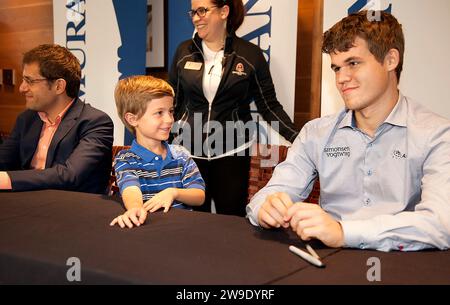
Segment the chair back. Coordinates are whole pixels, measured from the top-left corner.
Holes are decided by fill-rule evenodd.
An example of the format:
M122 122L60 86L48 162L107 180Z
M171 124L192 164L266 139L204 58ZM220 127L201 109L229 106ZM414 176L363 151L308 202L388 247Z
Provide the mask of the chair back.
M252 148L252 153L249 178L248 197L248 202L250 202L251 198L262 188L266 185L272 176L274 170L277 165L285 160L287 156L289 147L288 146L284 146L261 144L255 144ZM314 184L313 189L305 202L314 203L318 204L320 193L320 184L318 178Z
M119 193L119 189L117 185L116 177L115 173L114 166L112 168L109 182L108 193L111 196ZM116 156L120 151L130 149L131 146L113 146L112 151L112 161L114 164L114 160Z

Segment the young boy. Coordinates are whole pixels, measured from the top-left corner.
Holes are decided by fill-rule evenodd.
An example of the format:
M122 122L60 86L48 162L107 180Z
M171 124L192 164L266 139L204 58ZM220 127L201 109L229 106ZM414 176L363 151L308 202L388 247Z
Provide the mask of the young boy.
M203 204L205 197L205 184L195 163L183 147L176 145L168 145L166 141L174 122L173 113L173 102L174 92L171 86L163 80L149 76L133 76L119 81L115 90L115 98L118 114L125 125L136 137L130 149L119 152L114 161L114 166L118 184L123 201L127 211L113 220L110 225L118 224L121 228L139 226L145 222L148 212L154 212L161 208L166 212L172 207L188 209L192 206L199 206Z

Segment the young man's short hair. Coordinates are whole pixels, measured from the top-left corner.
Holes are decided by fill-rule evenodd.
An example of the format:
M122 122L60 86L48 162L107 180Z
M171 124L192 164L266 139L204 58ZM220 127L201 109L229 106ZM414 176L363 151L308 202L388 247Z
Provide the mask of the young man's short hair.
M56 44L43 44L32 49L25 53L23 57L23 64L28 64L37 63L39 66L40 74L50 82L61 78L66 81L66 93L71 98L76 98L79 92L81 79L81 67L77 58L66 48Z
M354 46L354 40L358 37L366 41L370 51L380 63L383 63L386 56L391 49L397 49L400 55L399 63L396 69L397 80L399 81L402 70L405 45L404 37L401 25L394 16L383 11L368 11L364 10L350 15L344 18L336 24L330 29L324 33L323 38L322 52L328 54L338 52L345 52Z
M128 130L135 134L135 128L128 123L125 119L125 113L131 113L135 115L139 118L143 116L147 108L147 103L154 99L161 98L167 96L174 97L174 90L167 82L161 79L150 76L132 76L120 80L116 86L115 91L115 99L118 115Z

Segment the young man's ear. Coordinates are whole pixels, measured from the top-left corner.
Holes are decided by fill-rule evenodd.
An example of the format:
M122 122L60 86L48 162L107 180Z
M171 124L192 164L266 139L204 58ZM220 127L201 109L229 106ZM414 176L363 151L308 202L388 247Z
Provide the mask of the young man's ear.
M388 69L388 71L395 71L399 64L400 60L400 55L398 50L396 49L390 49L385 58L385 63Z
M137 126L137 119L138 121L137 115L133 114L129 112L128 112L124 114L124 118L127 123L132 126L135 127Z

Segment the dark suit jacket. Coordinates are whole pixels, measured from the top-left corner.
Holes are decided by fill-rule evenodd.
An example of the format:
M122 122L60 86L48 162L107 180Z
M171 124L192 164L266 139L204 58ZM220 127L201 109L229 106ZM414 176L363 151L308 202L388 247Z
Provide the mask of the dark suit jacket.
M7 171L11 179L13 191L23 191L45 189L59 189L93 193L105 193L110 175L112 162L113 123L108 115L77 99L76 99L63 118L50 144L44 170L34 170L29 167L36 150L43 124L37 112L30 110L26 110L18 116L12 133L0 146L0 170Z

